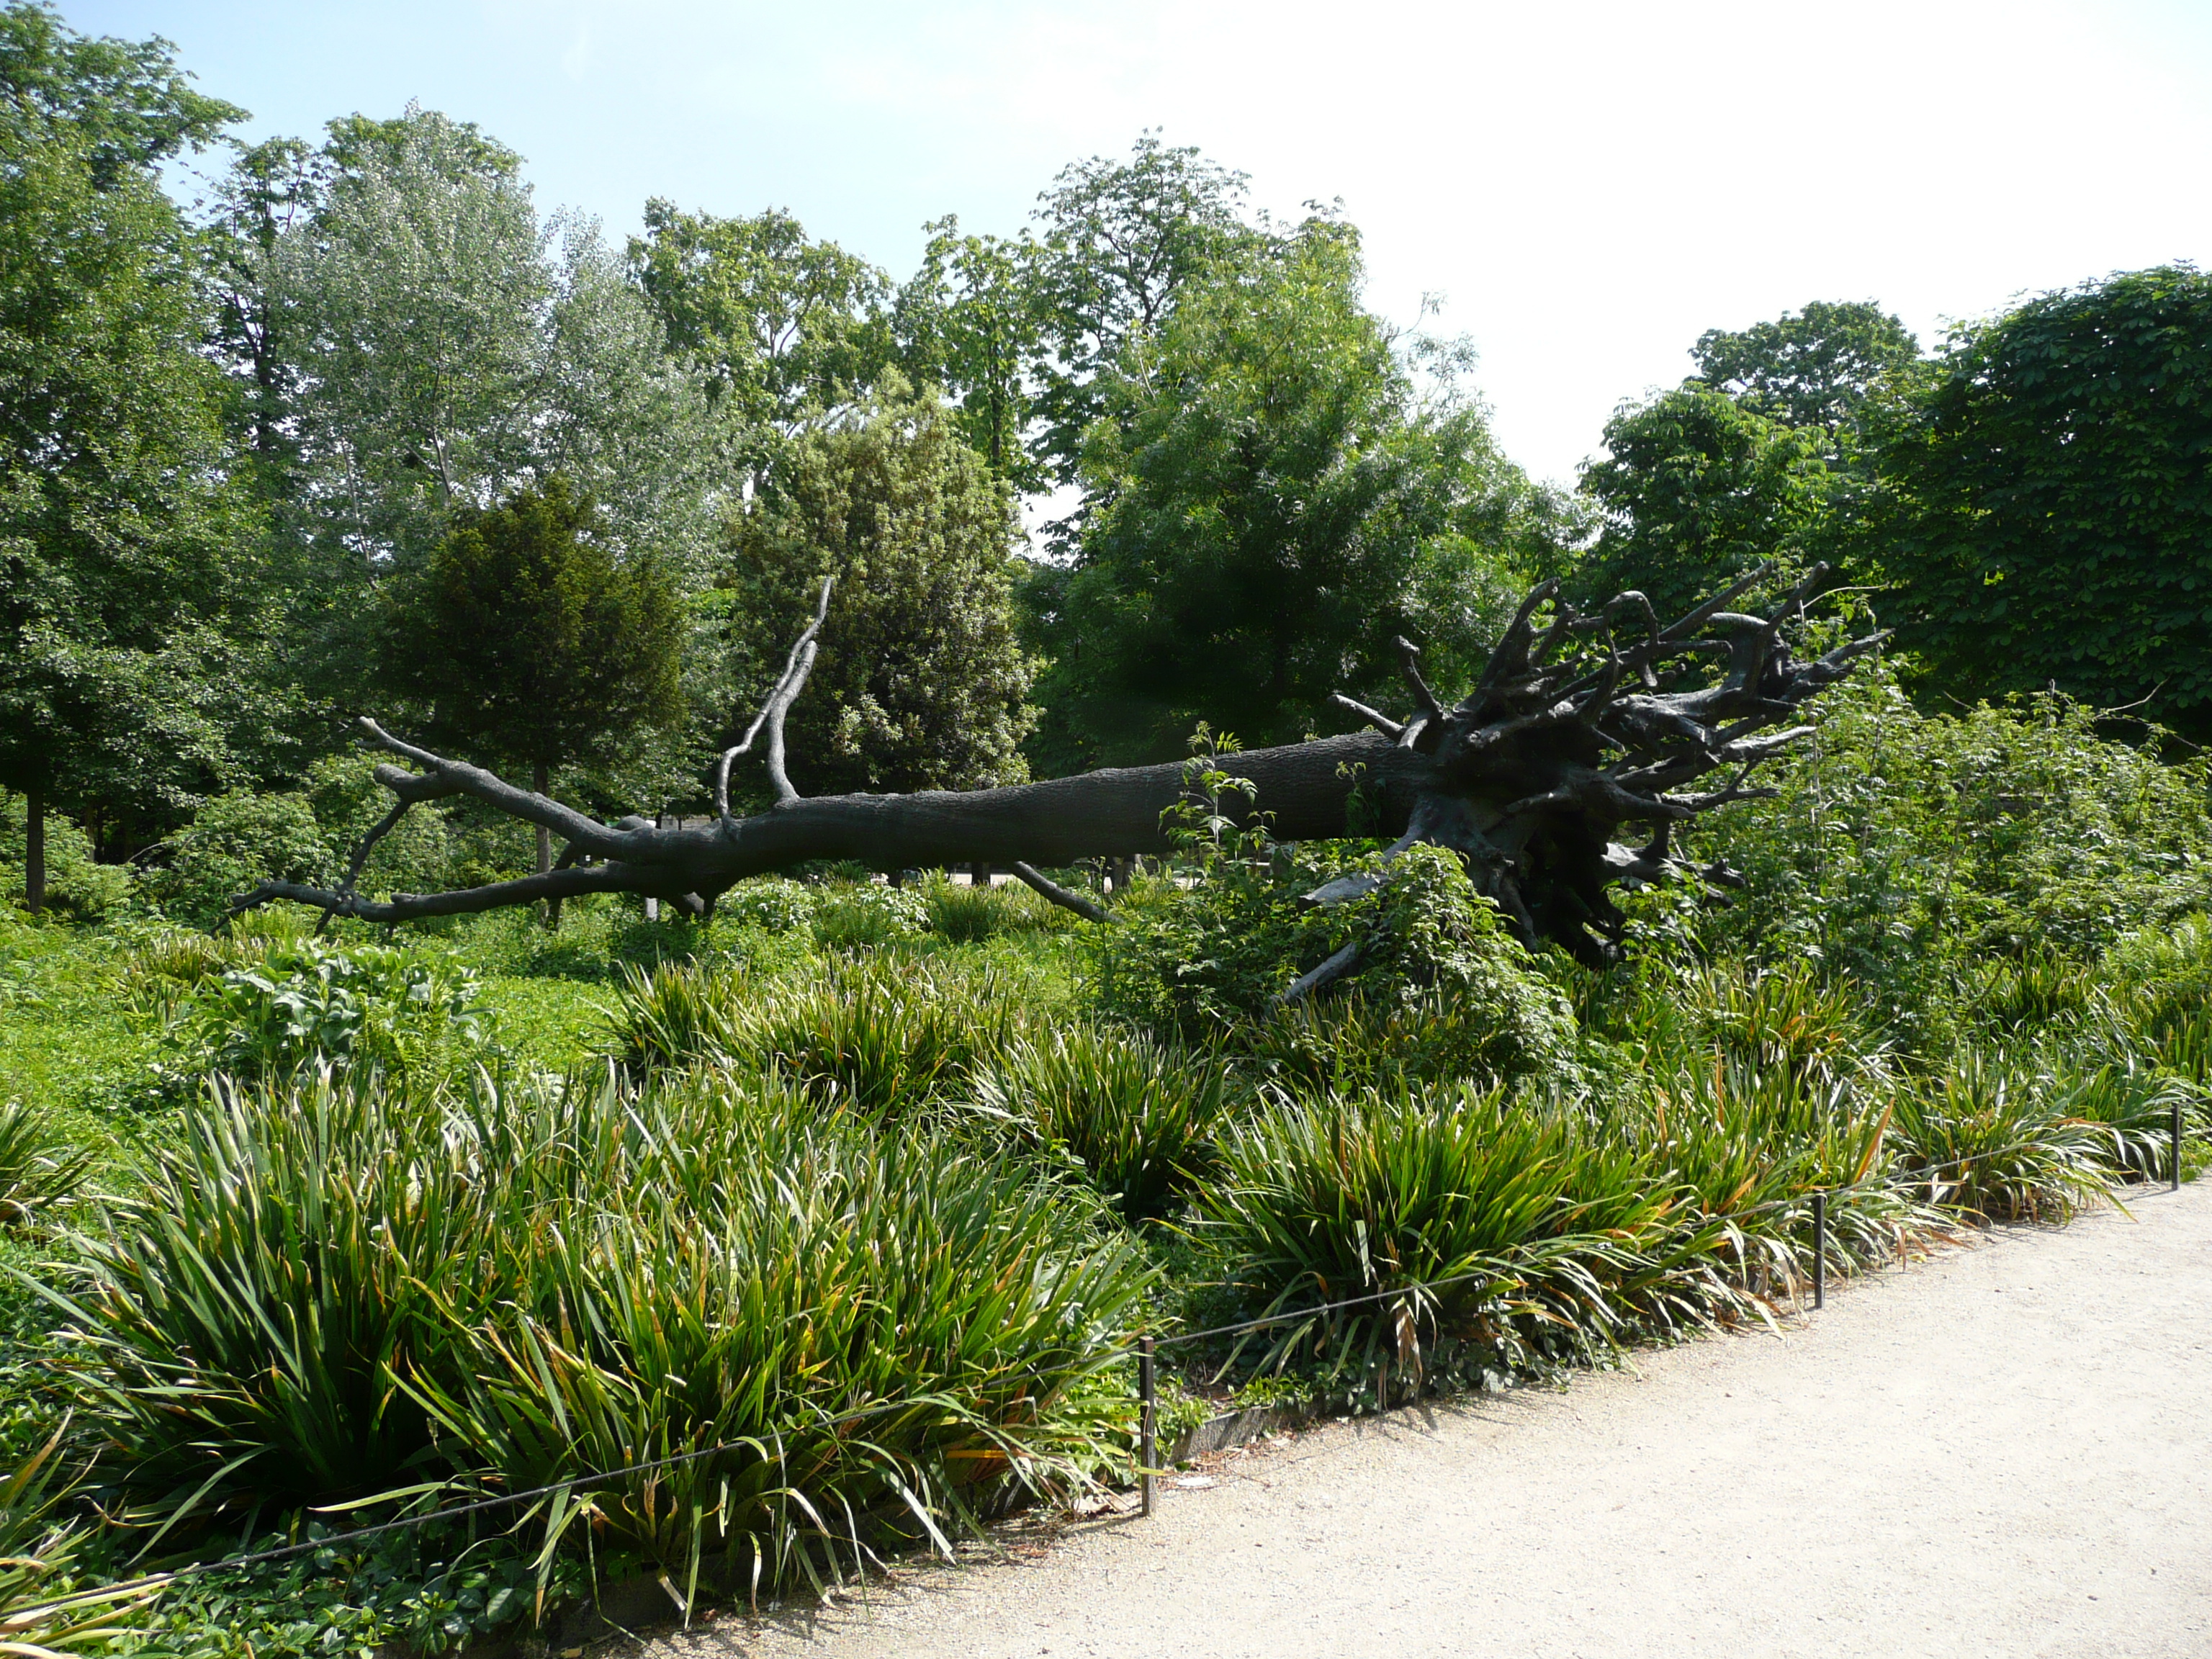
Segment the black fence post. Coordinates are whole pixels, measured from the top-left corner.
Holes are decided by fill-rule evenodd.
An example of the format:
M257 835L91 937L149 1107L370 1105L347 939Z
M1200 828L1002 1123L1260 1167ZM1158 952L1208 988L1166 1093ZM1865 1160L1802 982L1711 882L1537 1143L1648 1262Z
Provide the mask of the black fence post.
M1814 1230L1814 1306L1816 1310L1825 1307L1826 1256L1827 1226L1827 1194L1817 1191L1813 1197Z
M2177 1091L2171 1103L2171 1148L2172 1152L2171 1190L2178 1193L2181 1187L2183 1170L2183 1109L2180 1096Z
M1141 1515L1148 1517L1153 1513L1156 1494L1156 1377L1153 1337L1146 1334L1139 1339L1140 1437L1140 1472Z

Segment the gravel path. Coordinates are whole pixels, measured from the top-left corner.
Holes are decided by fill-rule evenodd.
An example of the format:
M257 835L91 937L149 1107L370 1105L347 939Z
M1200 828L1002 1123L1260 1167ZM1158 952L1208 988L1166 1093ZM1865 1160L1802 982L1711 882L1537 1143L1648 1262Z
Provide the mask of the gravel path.
M1096 1522L1025 1563L928 1571L857 1603L766 1623L726 1622L651 1644L651 1659L984 1659L1190 1654L1218 1659L1418 1655L1572 1656L2212 1656L2212 1178L2172 1196L2158 1191L2061 1232L2009 1230L1984 1245L1832 1291L1826 1311L1782 1336L1720 1339L1639 1357L1635 1371L1578 1378L1570 1388L1324 1428L1256 1455L1224 1460L1203 1489L1166 1485L1156 1517Z

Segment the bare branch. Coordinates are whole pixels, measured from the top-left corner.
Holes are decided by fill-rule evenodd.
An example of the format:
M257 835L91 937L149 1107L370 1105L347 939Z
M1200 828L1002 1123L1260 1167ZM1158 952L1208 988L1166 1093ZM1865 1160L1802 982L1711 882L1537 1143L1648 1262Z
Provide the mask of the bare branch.
M764 725L769 732L768 770L780 803L799 799L788 779L785 761L784 720L790 707L803 689L818 652L817 636L824 622L834 577L824 576L813 619L793 643L781 676L741 741L721 754L714 775L714 797L716 816L726 832L733 832L736 825L728 805L728 777L732 761L747 751Z
M1065 908L1093 922L1103 922L1109 918L1104 908L1086 896L1051 880L1026 862L1017 860L1010 866L1017 877L1050 902Z
M320 908L338 915L381 924L467 914L592 893L631 891L674 897L664 890L665 873L628 866L602 865L557 870L550 873L429 895L394 894L388 902L368 900L354 895L291 882L267 881L232 899L227 913L231 917L279 899Z
M1296 980L1278 998L1279 1006L1288 1006L1302 1000L1338 981L1353 971L1358 964L1362 951L1362 942L1355 940L1339 950L1317 966Z
M1354 714L1395 742L1402 736L1406 726L1370 707L1340 693L1332 693L1330 698L1332 702Z
M1400 658L1401 672L1413 694L1418 708L1432 720L1442 720L1445 716L1445 711L1419 672L1418 664L1419 648L1401 635L1393 641Z

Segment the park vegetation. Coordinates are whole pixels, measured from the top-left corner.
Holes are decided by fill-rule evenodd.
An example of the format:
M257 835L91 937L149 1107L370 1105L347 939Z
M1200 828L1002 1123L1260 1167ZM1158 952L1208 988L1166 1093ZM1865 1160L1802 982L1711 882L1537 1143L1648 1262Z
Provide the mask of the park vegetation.
M1078 1501L1133 1473L1136 1339L1292 1316L1171 1351L1169 1426L1242 1402L1354 1413L1611 1362L1632 1345L1759 1327L1804 1304L1821 1194L1832 1273L1871 1272L2001 1222L2054 1223L2202 1165L2212 1144L2212 681L2204 666L2212 283L2188 266L2122 274L1963 325L1930 352L1874 303L1826 303L1694 343L1692 378L1621 406L1572 489L1528 478L1493 442L1464 343L1394 328L1364 305L1359 233L1335 210L1285 224L1249 210L1241 175L1157 138L1066 167L1011 237L939 222L905 283L775 211L729 219L655 200L626 248L533 199L520 157L468 123L421 108L241 149L161 43L90 40L18 0L0 27L0 1645L58 1654L447 1652L657 1578L670 1613L851 1582L896 1550L950 1547L1018 1504ZM625 856L811 812L851 842L793 841L651 881L611 878ZM163 1583L165 1570L297 1543L304 1553ZM209 188L188 211L162 185L192 155ZM870 841L903 811L937 828Z

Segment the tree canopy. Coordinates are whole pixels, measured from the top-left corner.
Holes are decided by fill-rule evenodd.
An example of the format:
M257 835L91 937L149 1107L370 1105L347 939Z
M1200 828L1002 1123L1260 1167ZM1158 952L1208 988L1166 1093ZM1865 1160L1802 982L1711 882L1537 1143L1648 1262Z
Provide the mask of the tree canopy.
M181 145L204 141L237 112L185 88L161 42L88 41L71 35L40 7L0 11L0 71L11 94L0 118L0 780L30 796L33 817L52 802L109 817L191 801L229 770L231 727L251 719L258 699L244 665L257 635L253 533L223 468L224 381L203 355L191 239L149 165ZM28 878L34 902L41 876L33 859Z
M1736 333L1714 329L1701 335L1691 351L1700 380L1770 419L1789 427L1824 429L1832 434L1855 423L1863 404L1884 379L1909 372L1920 360L1917 340L1898 319L1872 302L1816 302Z
M1465 538L1527 486L1492 447L1478 407L1446 387L1425 400L1388 330L1362 306L1357 235L1335 219L1319 217L1194 281L1157 330L1133 332L1098 392L1103 412L1091 428L1082 462L1089 516L1073 567L1035 577L1042 641L1054 661L1042 685L1052 722L1042 738L1054 769L1172 756L1201 717L1254 742L1281 742L1332 724L1331 692L1373 689L1395 675L1392 637L1405 629L1429 559L1465 563ZM1465 654L1480 637L1503 617L1460 617L1438 604L1427 619L1431 648Z
M2212 731L2212 278L2188 265L2141 270L2041 296L1993 320L1956 331L1931 383L1916 394L1882 436L1883 501L1872 529L1907 644L1924 656L1937 685L1960 697L2056 687L2104 707L2130 704L2200 736Z
M971 788L1026 776L1019 746L1036 715L1027 701L1036 667L1021 649L1012 601L1014 515L1011 501L932 392L911 396L895 377L860 411L798 439L766 493L729 521L727 580L737 592L745 663L740 676L757 707L782 665L782 650L813 611L822 577L835 577L817 665L792 714L793 776L805 790Z
M1792 428L1771 419L1738 398L1692 380L1642 404L1624 405L1605 428L1606 456L1584 468L1581 486L1601 514L1601 533L1576 572L1573 586L1586 598L1599 599L1629 587L1644 592L1662 613L1680 614L1704 591L1771 559L1790 580L1820 552L1834 482L1822 455L1826 437L1818 428Z

